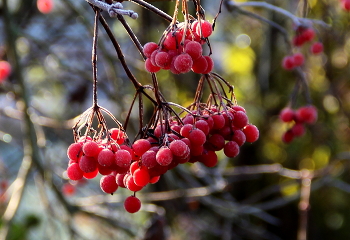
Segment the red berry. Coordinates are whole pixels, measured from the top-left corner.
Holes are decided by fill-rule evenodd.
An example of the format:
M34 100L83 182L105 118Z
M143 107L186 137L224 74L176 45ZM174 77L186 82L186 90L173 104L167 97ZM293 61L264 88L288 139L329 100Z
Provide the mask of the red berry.
M282 67L286 70L291 70L295 67L294 63L294 59L293 56L285 56L282 61Z
M97 166L97 162L95 158L86 156L84 156L80 159L79 164L79 166L82 171L86 173L93 172L96 170Z
M174 61L174 65L175 69L181 73L186 73L190 71L192 67L193 63L193 61L190 55L186 53L181 53L183 54L178 55Z
M310 50L312 54L318 54L322 52L323 52L323 50L324 48L322 43L320 42L317 42L313 43L310 49ZM349 4L350 6L350 2L349 0Z
M240 129L244 127L248 124L248 117L245 112L239 111L234 114L234 118L232 122L234 126Z
M294 117L295 117L295 113L294 110L288 107L285 108L281 110L283 111L281 111L279 116L281 121L285 122L289 122L293 121Z
M158 182L160 178L160 176L155 176L151 178L149 182L149 183L153 184Z
M83 171L80 169L79 164L75 163L74 163L69 166L68 166L67 170L67 174L69 178L69 179L74 180L74 181L79 180L83 178Z
M97 160L100 165L105 166L110 166L114 163L115 159L115 155L114 154L111 150L107 149L103 149L98 155L98 156Z
M208 64L207 60L204 56L200 56L199 58L193 61L192 69L191 70L196 73L199 73L200 74L205 72L208 68Z
M224 147L224 154L228 157L232 158L235 157L239 154L240 150L239 146L236 142L232 141L230 141L226 143Z
M303 39L305 42L310 41L314 38L315 34L314 30L312 28L308 28L306 29L303 31L302 31L301 35Z
M203 73L203 74L207 74L211 72L212 71L214 66L214 62L212 58L209 56L204 56L205 60L206 58L207 64L207 68Z
M180 133L181 135L186 138L188 137L193 128L193 124L186 124L181 128Z
M190 140L191 144L191 146L194 145L199 146L204 144L206 140L206 136L203 131L202 131L199 129L194 129L189 133L188 138Z
M290 130L286 132L285 132L282 137L282 141L285 143L289 143L294 139L294 135L292 131Z
M108 175L101 177L100 182L100 186L102 191L109 194L114 193L118 188L118 184L116 183L116 179L114 175Z
M163 68L165 68L170 67L171 61L170 55L167 52L162 51L158 52L155 56L155 62L156 66Z
M244 133L242 132L244 131L238 130L234 130L233 135L231 139L231 141L235 141L239 146L241 146L245 143L246 139L246 137Z
M151 143L145 139L140 139L136 141L135 141L133 145L132 144L132 148L137 156L143 156L141 155L147 151L147 150L151 148Z
M153 42L149 42L145 44L143 48L143 52L146 57L146 58L150 58L152 53L158 48L158 44L157 44Z
M87 172L89 173L84 172L83 174L84 178L88 179L92 179L96 177L99 172L99 169L97 168L92 172Z
M194 61L202 56L202 45L199 43L195 41L190 41L185 45L185 49L184 51L189 54L192 58Z
M350 0L342 0L341 2L342 8L346 11L350 11Z
M163 43L163 46L168 50L173 50L177 49L177 42L175 34L172 33L174 32L169 32L166 37Z
M130 166L132 159L132 157L129 151L121 149L115 153L115 161L118 166L122 167L126 167Z
M303 122L310 124L312 124L316 122L318 116L317 112L317 108L315 106L311 105L307 106L306 106L299 108L296 112L296 117L298 121Z
M212 24L209 22L205 20L201 20L200 24L199 21L195 26L194 24L195 28L196 34L200 36L201 36L202 33L202 36L205 38L209 37L212 33L213 29L212 28Z
M145 62L145 67L147 71L153 73L158 72L161 68L157 66L153 65L150 58L147 58Z
M138 198L133 196L130 196L126 198L124 202L124 207L126 211L130 213L134 213L139 211L141 207L141 202Z
M149 168L151 168L157 165L156 156L156 152L152 151L148 151L144 153L141 158L142 164L143 165Z
M129 190L134 192L139 191L144 187L140 186L139 186L135 184L134 177L130 175L130 176L127 177L126 181L126 185Z
M96 142L92 141L89 141L84 143L82 149L84 154L89 157L97 157L100 151L99 146Z
M0 83L4 81L9 76L11 72L11 65L6 61L0 61Z
M118 128L113 128L108 131L111 133L111 137L112 139L117 141L117 145L118 143L119 145L123 143L126 136L125 137L125 133L120 129Z
M149 183L150 179L150 176L148 171L147 168L139 168L135 170L133 174L134 183L138 186L144 187L145 186Z
M186 155L186 154L189 150L188 146L182 141L180 140L175 140L170 143L169 148L174 156L178 156L180 157Z
M173 159L173 155L171 150L167 147L164 147L160 148L156 155L156 160L159 165L163 166L167 166L171 163Z
M221 114L214 114L216 115L212 115L212 118L214 123L212 129L218 129L216 130L223 128L225 125L225 119L223 115Z
M303 64L305 59L304 60L304 55L301 53L297 53L293 55L293 59L294 65L295 67L300 66Z
M204 120L197 120L195 124L195 127L203 131L204 134L207 135L209 134L209 129L210 131L208 123Z
M70 145L67 150L67 155L69 158L70 159L74 161L78 161L79 158L83 155L82 146L80 143L74 143Z
M219 134L213 134L212 137L211 135L207 141L210 145L210 146L213 150L218 151L224 148L225 142L225 140L223 136Z
M119 187L126 188L126 187L123 180L124 180L124 178L126 174L120 174L118 173L115 178L116 178L116 182Z
M201 155L202 157L201 161L205 166L209 167L213 167L217 164L218 160L218 158L215 152L213 151L207 151L206 153Z
M47 14L51 12L53 8L53 1L51 0L37 0L37 7L40 12L44 14Z
M259 136L259 132L258 128L254 125L249 124L247 125L243 128L243 132L246 136L246 141L250 143L252 143L258 140Z

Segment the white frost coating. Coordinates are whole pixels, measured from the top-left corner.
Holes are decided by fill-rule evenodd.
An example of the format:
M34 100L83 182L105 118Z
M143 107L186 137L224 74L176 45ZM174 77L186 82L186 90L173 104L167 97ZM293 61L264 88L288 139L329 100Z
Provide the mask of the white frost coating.
M110 17L115 17L119 14L122 15L126 15L132 18L132 19L136 19L138 18L138 14L132 10L125 10L123 9L123 5L120 3L119 2L111 4L111 5L101 1L97 0L86 0L86 1L95 6L105 11L107 11Z

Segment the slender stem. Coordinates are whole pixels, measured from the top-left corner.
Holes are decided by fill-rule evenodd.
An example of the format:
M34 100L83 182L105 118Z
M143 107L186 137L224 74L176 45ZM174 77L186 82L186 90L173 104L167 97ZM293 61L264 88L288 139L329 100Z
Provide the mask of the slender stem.
M98 106L97 99L97 50L98 32L98 21L100 14L100 10L97 8L95 8L94 29L93 39L92 50L92 61L93 79L93 106L96 107Z

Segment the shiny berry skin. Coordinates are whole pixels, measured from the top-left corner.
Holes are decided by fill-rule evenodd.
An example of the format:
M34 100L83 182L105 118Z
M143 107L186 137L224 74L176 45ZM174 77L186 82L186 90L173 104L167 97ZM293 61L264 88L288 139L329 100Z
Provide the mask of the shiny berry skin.
M294 110L288 107L285 108L281 110L283 111L281 111L279 116L281 121L285 122L289 122L293 121L294 117L295 117L295 113Z
M255 125L249 124L247 125L243 128L243 132L246 136L246 142L252 143L258 140L259 136L259 132L258 128Z
M139 211L141 207L141 202L138 198L133 196L130 196L126 198L124 202L124 207L126 211L130 213L134 213Z

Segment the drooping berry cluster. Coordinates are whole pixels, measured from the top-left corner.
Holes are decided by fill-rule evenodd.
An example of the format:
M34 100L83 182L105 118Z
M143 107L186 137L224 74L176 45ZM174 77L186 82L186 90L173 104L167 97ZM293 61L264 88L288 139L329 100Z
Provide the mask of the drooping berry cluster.
M144 45L143 51L146 57L145 66L146 70L150 72L157 72L161 69L169 70L175 74L186 73L192 70L193 72L205 74L212 71L214 64L210 56L203 56L202 44L206 43L206 39L212 34L212 24L205 20L191 22L190 27L189 27L184 23L178 24L174 30L166 31L159 44L153 42L149 42Z
M287 70L291 70L304 64L305 59L304 54L300 52L301 47L308 43L312 42L312 43L309 50L311 54L315 54L315 55L320 53L323 52L323 45L322 43L317 41L313 41L315 38L315 32L312 27L300 26L296 28L296 34L293 39L292 41L293 45L299 49L297 53L290 55L285 56L282 61L282 67Z
M280 113L280 117L281 121L288 123L293 123L292 127L285 132L282 137L282 140L286 143L292 142L295 137L299 137L305 134L305 124L313 124L316 122L317 118L317 111L316 107L312 105L307 105L309 106L304 106L294 110L289 107L284 108Z

